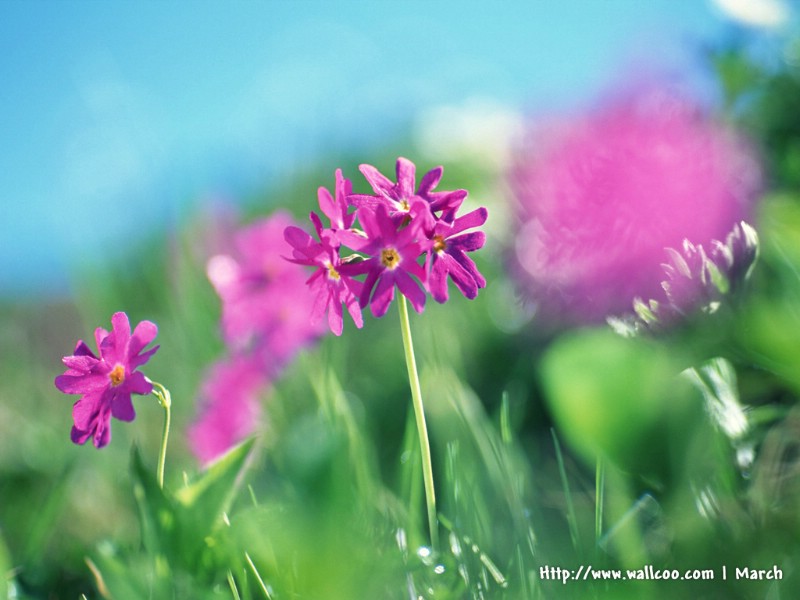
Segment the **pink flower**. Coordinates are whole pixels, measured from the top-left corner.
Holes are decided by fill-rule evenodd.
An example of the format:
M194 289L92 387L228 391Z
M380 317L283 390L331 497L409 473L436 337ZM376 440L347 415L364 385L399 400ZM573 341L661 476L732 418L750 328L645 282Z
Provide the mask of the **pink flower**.
M583 120L567 124L548 136L531 137L529 147L523 149L510 173L510 182L518 203L519 226L516 236L517 275L524 290L545 312L576 321L595 321L629 311L634 298L658 298L664 274L661 265L669 259L666 248L681 249L685 241L710 248L713 240L722 240L749 214L760 185L759 167L745 143L728 129L704 117L686 103L652 94L638 94L610 105Z
M464 231L484 224L488 216L487 210L483 207L456 219L452 225L442 221L437 222L433 230L428 250L429 262L428 288L436 302L443 303L448 300L448 276L467 299L473 299L478 295L478 289L486 286L485 278L480 274L475 264L465 253L481 249L485 242L485 234L479 231L466 233Z
M349 213L349 205L346 197L352 194L352 185L351 181L343 177L341 169L337 169L335 173L335 193L333 196L326 188L321 186L318 190L318 201L321 211L329 218L332 230L345 230L351 228L355 220L355 212Z
M399 228L389 215L386 207L380 204L374 212L369 206L358 209L358 216L369 242L359 250L371 256L367 260L357 265L366 276L360 298L360 304L363 309L369 303L374 317L382 317L387 311L394 297L395 284L402 294L407 297L416 311L421 313L424 308L426 297L425 292L415 278L424 285L426 278L425 270L417 263L423 249L416 236L421 228L414 226L414 221L408 226Z
M458 209L467 195L466 189L444 192L433 192L443 175L443 166L436 167L423 176L415 192L415 164L408 159L401 157L396 160L396 183L392 182L374 167L367 164L360 165L359 169L372 187L375 195L352 194L347 200L356 207L369 207L373 209L380 205L385 206L392 217L402 219L407 216L420 218L426 230L430 230L436 218L435 213L441 213L441 219L452 222ZM415 202L421 199L425 202Z
M293 247L293 258L289 261L302 265L316 267L315 271L307 281L315 297L314 307L311 314L311 322L319 322L327 311L329 327L335 335L340 336L343 330L343 304L347 309L358 329L363 326L363 319L358 301L363 284L351 276L359 272L354 264L345 263L340 256L338 243L331 246L331 236L327 235L318 216L312 212L310 216L320 242L316 241L302 229L292 226L286 228L284 232L285 239Z
M308 316L314 308L314 299L306 293L304 273L283 259L292 249L284 239L284 229L296 224L289 215L283 212L277 212L270 217L256 222L242 229L236 236L230 253L212 257L207 266L208 275L222 301L222 325L224 340L237 352L252 351L264 357L273 372L288 363L298 350L316 340L323 332L322 324L309 322Z
M199 417L191 426L188 434L191 450L202 464L208 464L255 431L261 414L260 395L269 385L259 361L252 357L236 356L231 359L214 364L208 371L200 392L200 406Z
M112 317L112 332L98 327L94 334L100 357L96 356L82 340L78 342L73 355L64 357L62 362L68 367L66 372L55 379L55 385L61 391L68 394L81 394L81 398L73 406L74 425L71 434L72 441L77 444L83 444L91 437L96 448L101 448L108 444L111 438L110 420L112 416L123 421L131 421L136 417L130 394L146 395L152 392L152 385L137 368L146 363L157 350L159 346L143 351L157 335L157 326L149 321L143 321L138 324L132 334L128 317L124 312L117 312Z

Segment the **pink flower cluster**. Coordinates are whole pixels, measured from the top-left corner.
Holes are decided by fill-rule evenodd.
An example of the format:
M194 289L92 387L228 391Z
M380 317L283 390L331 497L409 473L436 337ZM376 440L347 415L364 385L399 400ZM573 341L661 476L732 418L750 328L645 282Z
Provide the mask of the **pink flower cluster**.
M363 326L362 309L369 305L374 317L382 317L395 297L395 287L407 298L417 312L422 312L428 292L439 303L448 301L448 277L465 297L473 299L487 283L467 253L480 249L485 244L485 234L479 231L465 232L485 224L488 211L482 207L459 217L458 212L467 194L466 190L434 191L442 177L443 167L437 167L424 175L416 187L415 164L401 156L396 163L396 182L391 181L371 165L361 165L360 170L374 191L373 195L353 194L351 182L337 169L335 194L321 187L318 194L319 206L331 226L325 227L318 213L311 212L310 217L316 237L295 226L286 227L285 239L293 248L291 262L315 268L308 282L314 299L313 322L319 322L327 311L328 325L333 333L341 335L343 328L343 314L346 309L358 328ZM343 255L346 248L353 253Z
M240 230L231 241L229 252L213 256L207 263L207 274L222 302L221 328L229 353L209 368L200 389L199 415L188 432L191 449L203 464L209 463L255 430L260 412L262 395L301 349L314 343L325 331L320 323L312 323L308 316L313 308L313 299L306 294L305 277L282 257L291 250L283 239L283 231L295 223L287 213L279 211L268 217L255 222Z
M287 213L279 212L247 227L236 234L231 252L212 257L207 266L208 275L222 302L222 333L230 352L228 357L211 366L201 387L201 412L189 431L190 446L201 462L208 463L254 431L260 411L260 396L300 349L316 341L327 328L341 336L345 310L359 328L363 326L362 309L369 304L376 318L386 313L397 288L420 313L429 292L439 303L448 300L448 277L467 298L474 298L486 282L467 253L483 247L485 234L466 230L482 226L488 215L484 207L461 216L457 215L467 191L434 191L444 171L440 166L424 175L416 187L414 164L405 158L397 159L397 182L392 182L368 164L360 166L375 195L353 194L351 182L337 169L334 193L322 187L318 191L318 203L330 226L325 227L316 212L310 215L316 237L299 228ZM315 267L310 279L292 263ZM343 256L345 247L354 252Z
M709 119L688 103L662 92L650 90L616 100L590 116L555 127L550 131L532 131L527 144L518 155L510 174L510 183L518 204L519 227L516 233L516 273L522 290L547 316L579 322L603 321L608 315L629 314L634 298L663 298L664 266L670 257L666 249L680 250L687 243L708 248L725 239L749 213L760 188L760 168L747 144L730 129Z

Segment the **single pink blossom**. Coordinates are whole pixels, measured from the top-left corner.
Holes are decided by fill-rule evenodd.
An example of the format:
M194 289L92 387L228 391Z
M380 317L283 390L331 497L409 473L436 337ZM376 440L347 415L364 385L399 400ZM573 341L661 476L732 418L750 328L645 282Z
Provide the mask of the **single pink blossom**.
M125 312L117 312L112 317L112 332L97 327L95 334L99 357L81 340L77 343L73 354L62 359L67 368L67 372L55 378L55 385L61 391L68 394L81 394L81 398L73 406L74 425L71 434L72 441L77 444L83 444L91 437L96 448L101 448L108 444L111 438L111 416L123 421L131 421L136 417L130 394L146 395L152 392L152 385L137 368L145 364L157 350L157 345L145 351L145 347L153 341L157 334L157 326L149 321L139 322L132 334L128 317Z
M352 194L348 198L349 203L359 208L366 207L375 209L380 205L384 206L395 220L401 221L409 217L418 218L425 229L430 231L438 217L448 222L452 222L458 209L468 194L466 190L444 191L433 191L441 179L444 167L439 166L426 173L415 191L415 180L416 167L414 163L406 158L401 157L396 160L396 182L392 182L372 165L363 164L358 167L373 189L375 195Z
M331 227L334 231L341 230L345 230L351 228L355 220L355 211L349 213L349 205L347 199L352 193L352 184L350 180L343 177L341 169L335 170L335 190L333 195L324 187L318 187L318 202L321 210L330 220Z
M310 217L320 241L316 241L302 229L292 226L286 228L284 232L285 239L293 249L293 258L287 260L297 264L315 267L315 271L307 281L315 298L314 307L311 314L311 322L319 322L327 311L329 327L335 335L340 336L343 330L343 305L347 309L357 327L363 327L363 319L358 300L363 284L352 277L359 272L355 264L344 262L340 256L338 244L330 244L335 237L327 235L318 216L312 212Z
M199 416L191 426L188 433L190 449L202 464L208 464L234 446L256 431L261 413L260 395L265 391L269 383L259 362L255 357L236 356L230 359L215 363L208 371L201 387Z
M478 270L475 263L465 254L482 248L485 242L485 235L482 231L462 232L484 224L488 216L487 210L482 207L456 219L451 225L441 220L436 223L429 242L428 259L428 288L433 298L440 303L448 301L448 276L467 299L477 298L478 289L486 287L486 280Z
M421 286L426 283L426 272L417 261L423 251L417 235L422 229L413 221L407 226L399 227L389 215L386 206L380 205L374 210L370 207L363 207L358 210L358 218L370 242L360 250L371 256L364 261L356 265L361 273L366 273L359 304L363 309L368 303L373 315L378 318L383 316L394 298L395 285L405 295L419 314L423 311L426 298L425 292Z
M522 289L545 313L583 322L599 321L607 316L629 312L633 298L655 298L662 294L663 264L669 259L666 248L681 249L685 241L710 248L714 240L722 240L749 214L760 187L760 169L747 144L731 130L711 120L685 102L651 93L641 93L615 102L584 119L565 124L548 135L530 135L530 144L521 150L510 173L510 184L518 204L519 225L516 234L516 270Z

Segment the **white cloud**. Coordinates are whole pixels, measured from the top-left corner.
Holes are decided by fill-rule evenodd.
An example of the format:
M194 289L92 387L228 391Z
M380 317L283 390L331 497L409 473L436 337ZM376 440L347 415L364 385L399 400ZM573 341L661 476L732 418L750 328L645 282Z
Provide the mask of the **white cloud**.
M782 0L712 0L714 4L730 18L751 26L772 28L782 26L788 21L790 14L789 6Z
M523 118L518 112L493 100L478 98L470 98L461 104L440 106L425 110L418 117L415 126L415 139L418 146L426 156L438 162L464 160L477 162L496 168L506 165L512 144L523 129Z

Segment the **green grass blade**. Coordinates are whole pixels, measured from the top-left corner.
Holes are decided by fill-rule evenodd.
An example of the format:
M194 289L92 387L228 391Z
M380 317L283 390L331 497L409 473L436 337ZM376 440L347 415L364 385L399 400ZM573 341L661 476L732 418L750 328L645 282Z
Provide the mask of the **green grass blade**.
M571 541L576 552L580 552L581 545L575 510L571 492L567 476L561 447L557 436L555 430L551 428L551 433L553 441L566 504L567 512L566 516L570 534Z

